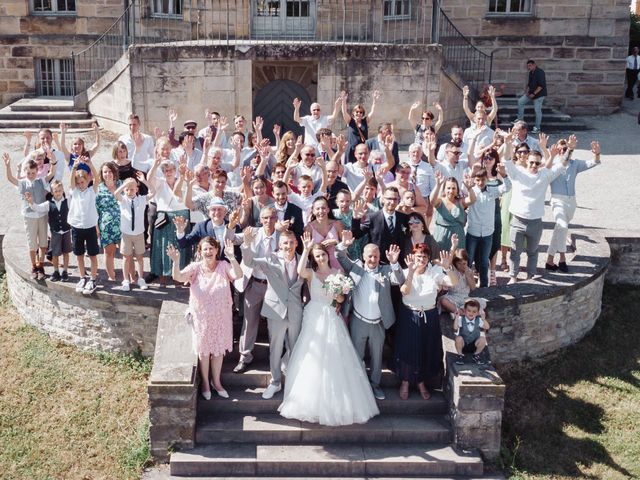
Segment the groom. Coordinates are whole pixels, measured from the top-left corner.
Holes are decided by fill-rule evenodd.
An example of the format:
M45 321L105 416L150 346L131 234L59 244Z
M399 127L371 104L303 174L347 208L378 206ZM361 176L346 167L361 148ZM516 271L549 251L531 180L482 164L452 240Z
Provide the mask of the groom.
M365 349L368 343L371 358L370 381L375 398L381 400L385 399L384 391L380 387L382 368L382 356L385 337L385 330L391 327L395 322L395 315L391 297L391 284L399 285L404 282L404 275L398 263L400 248L396 245L391 245L385 253L390 265L380 265L380 251L378 246L372 243L365 245L363 252L363 262L359 260L354 261L347 257L346 250L354 241L352 232L344 230L342 234L342 241L336 248L336 257L345 272L350 275L356 285L351 295L353 306L350 321L350 331L353 344L361 360L364 360Z
M293 349L301 328L303 304L301 298L301 288L304 280L297 275L297 266L300 259L296 252L297 242L295 234L289 230L281 231L279 238L279 249L277 253L272 253L262 258L255 258L255 253L251 247L255 233L251 227L244 230L243 244L241 248L244 262L248 267L260 269L267 279L267 287L260 314L267 318L269 335L270 351L269 359L270 363L271 381L261 397L268 400L282 389L281 374L281 366L285 339L288 340L288 348Z

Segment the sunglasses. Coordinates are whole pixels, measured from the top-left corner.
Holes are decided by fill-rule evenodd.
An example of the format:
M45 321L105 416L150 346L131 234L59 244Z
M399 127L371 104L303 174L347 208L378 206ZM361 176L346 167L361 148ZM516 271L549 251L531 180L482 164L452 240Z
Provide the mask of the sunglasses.
M454 155L461 155L462 153L462 151L457 151L457 150L455 151L449 151Z
M408 221L408 224L411 225L421 224L422 222L418 219L413 218Z
M305 153L304 155L308 157L311 156L315 156L315 153Z
M528 162L528 165L531 166L537 166L541 165L542 162Z
M529 150L518 150L517 149L516 154L528 154L529 152Z
M495 160L496 159L492 156L484 156L483 159L485 161Z
M312 109L312 111L320 111L320 109Z

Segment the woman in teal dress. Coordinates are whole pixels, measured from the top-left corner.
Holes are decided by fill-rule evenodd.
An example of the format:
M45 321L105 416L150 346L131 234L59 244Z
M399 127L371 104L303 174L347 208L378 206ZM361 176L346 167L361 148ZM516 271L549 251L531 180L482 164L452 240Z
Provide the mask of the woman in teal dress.
M353 210L351 207L351 192L344 190L337 193L336 200L337 208L332 210L335 219L341 222L345 230L352 231ZM365 234L364 236L354 241L347 251L350 258L354 260L362 259L362 254L364 247L369 241L369 235Z
M96 195L96 207L99 215L98 224L101 245L104 250L105 256L105 268L110 281L116 281L115 260L115 256L117 248L121 240L120 217L120 207L113 193L122 183L119 179L117 164L111 160L102 165L98 178L99 185Z
M457 234L459 239L459 248L465 248L465 236L466 210L470 205L474 203L476 199L472 181L465 183L469 195L463 198L460 195L460 189L457 181L454 177L450 177L445 180L440 172L435 172L436 186L431 193L430 199L435 211L435 220L436 226L433 236L438 243L441 250L448 251L451 249L451 238L453 234Z

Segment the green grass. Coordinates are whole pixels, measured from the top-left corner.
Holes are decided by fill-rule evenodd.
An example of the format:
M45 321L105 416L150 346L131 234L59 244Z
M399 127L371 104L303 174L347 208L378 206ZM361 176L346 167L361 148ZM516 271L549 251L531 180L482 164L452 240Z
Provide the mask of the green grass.
M640 288L605 286L602 314L591 333L578 344L539 361L528 362L500 369L507 387L503 423L503 441L502 464L514 479L602 478L607 479L640 478Z
M0 479L130 479L139 478L143 467L149 463L148 418L146 387L151 362L139 356L87 353L52 340L34 328L24 325L15 310L5 300L0 302ZM3 281L0 285L0 298L5 287Z

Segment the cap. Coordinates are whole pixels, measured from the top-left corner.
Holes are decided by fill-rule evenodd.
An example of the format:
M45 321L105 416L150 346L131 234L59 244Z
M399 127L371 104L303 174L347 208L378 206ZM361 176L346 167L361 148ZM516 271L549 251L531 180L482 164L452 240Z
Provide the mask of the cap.
M207 209L214 208L224 208L225 210L229 210L227 206L222 199L218 198L219 197L214 197L214 198L210 200L207 206Z
M184 127L188 127L189 125L193 125L195 127L197 126L197 122L194 120L188 120L183 123Z

